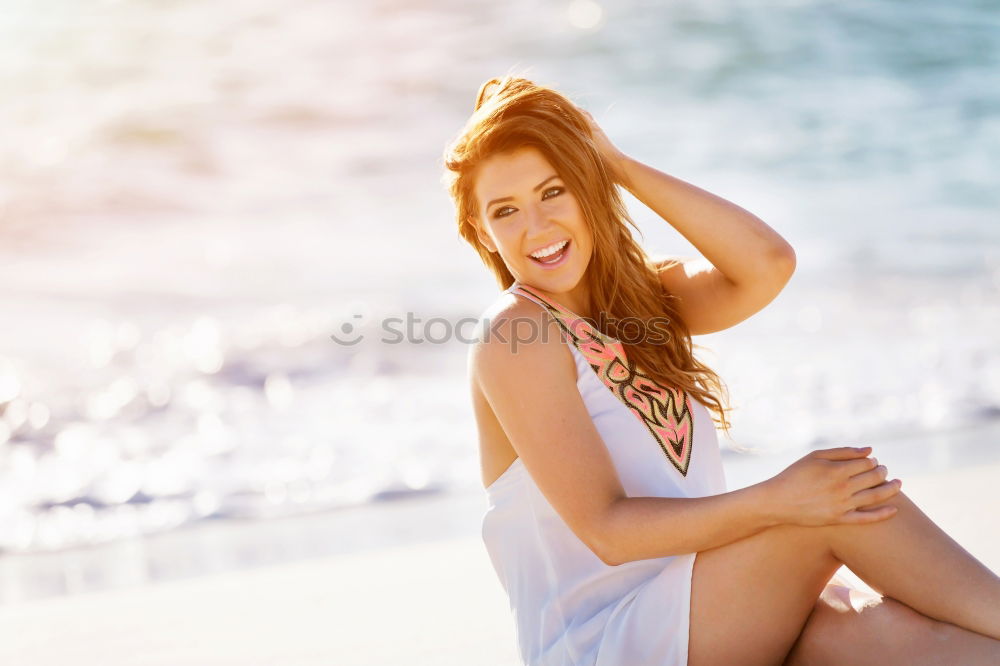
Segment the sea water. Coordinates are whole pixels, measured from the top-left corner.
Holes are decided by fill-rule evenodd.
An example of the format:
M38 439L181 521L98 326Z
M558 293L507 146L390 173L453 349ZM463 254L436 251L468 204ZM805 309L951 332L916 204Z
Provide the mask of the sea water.
M481 486L462 335L499 293L493 279L457 233L453 207L440 183L442 150L468 117L480 82L518 67L592 111L614 143L637 159L729 199L763 219L797 249L797 274L768 307L729 331L695 338L700 356L727 382L733 402L734 435L723 447L780 454L843 444L910 441L928 467L967 464L993 452L996 439L957 453L940 436L991 425L1000 415L1000 91L1000 15L987 3L693 2L393 2L131 1L39 3L11 0L0 15L0 266L0 551L27 554L104 543L216 519L260 520L411 496L469 493ZM649 252L689 255L697 252L670 223L625 195Z

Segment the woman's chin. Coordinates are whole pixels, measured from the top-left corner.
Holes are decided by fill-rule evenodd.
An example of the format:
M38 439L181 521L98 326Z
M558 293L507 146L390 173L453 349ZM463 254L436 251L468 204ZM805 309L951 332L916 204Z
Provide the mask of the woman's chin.
M532 271L527 274L526 279L519 281L553 293L562 293L570 291L577 287L582 281L584 277L584 271L576 270L571 266L567 266L566 270L554 272L544 271Z

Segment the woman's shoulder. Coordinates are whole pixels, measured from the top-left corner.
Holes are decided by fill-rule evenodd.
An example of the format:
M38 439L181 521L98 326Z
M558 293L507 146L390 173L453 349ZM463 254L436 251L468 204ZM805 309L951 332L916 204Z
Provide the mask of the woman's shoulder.
M508 292L503 292L480 315L469 353L470 372L475 373L492 369L501 370L529 367L533 363L565 368L572 364L572 359L564 343L554 319L539 305L527 299Z
M495 297L493 301L483 310L480 316L480 321L486 318L491 318L508 313L513 309L521 305L525 299L519 298L513 293L509 291L503 291Z
M517 295L508 291L504 291L481 312L477 321L476 340L480 342L495 338L486 338L489 332L513 333L519 329L525 329L521 332L522 336L532 328L551 321L551 316L538 304L525 297Z

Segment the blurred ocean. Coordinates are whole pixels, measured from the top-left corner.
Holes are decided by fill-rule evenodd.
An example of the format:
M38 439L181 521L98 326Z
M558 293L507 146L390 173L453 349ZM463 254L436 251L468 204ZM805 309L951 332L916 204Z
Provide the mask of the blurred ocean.
M763 218L797 248L798 271L786 289L767 309L730 331L694 339L732 391L735 446L776 453L876 441L912 442L916 458L938 468L1000 455L997 437L949 450L946 438L995 426L1000 415L1000 11L990 2L657 2L264 2L260 0L75 2L8 0L0 15L0 548L10 558L156 533L211 519L265 519L421 495L466 496L481 489L476 436L465 380L465 343L446 334L481 314L499 292L492 278L457 234L451 204L440 182L442 148L466 121L480 82L518 66L590 109L614 142L634 157L732 200ZM695 250L666 222L629 197L649 251L688 254ZM46 594L52 585L5 581L0 601ZM411 318L406 339L385 334L388 317L399 331Z

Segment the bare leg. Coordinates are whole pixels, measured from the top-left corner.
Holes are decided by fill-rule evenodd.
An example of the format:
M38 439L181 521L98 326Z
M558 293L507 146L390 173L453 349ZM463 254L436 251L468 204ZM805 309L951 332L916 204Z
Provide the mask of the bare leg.
M829 584L821 595L801 634L784 663L788 666L838 666L845 663L860 666L904 663L910 666L922 666L962 664L966 666L986 666L1000 663L1000 642L977 633L928 618L891 597L867 596L842 585Z
M696 557L692 577L688 662L688 666L712 666L720 664L739 664L748 666L780 664L795 643L820 594L841 563L834 556L828 542L828 535L820 529L781 525L720 547L699 552Z
M887 520L865 525L845 525L817 528L829 532L831 547L836 558L845 564L877 592L900 601L926 616L1000 640L1000 578L965 550L924 514L904 493L900 492L886 503L899 507L896 515Z
M778 526L721 547L698 553L692 577L689 665L718 663L779 664L789 654L832 575L843 562L877 591L890 595L929 617L996 638L1000 637L1000 579L965 551L933 523L901 492L886 502L898 506L897 514L887 520L865 525L837 525L821 527Z

